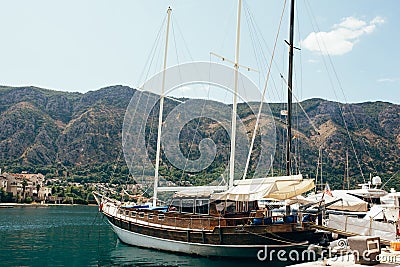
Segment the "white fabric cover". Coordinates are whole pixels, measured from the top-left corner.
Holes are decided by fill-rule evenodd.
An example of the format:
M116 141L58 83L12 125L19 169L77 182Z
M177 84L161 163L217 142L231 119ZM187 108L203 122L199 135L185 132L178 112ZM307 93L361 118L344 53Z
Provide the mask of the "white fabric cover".
M368 211L368 203L354 196L347 194L345 190L332 190L332 197L326 194L320 193L307 196L306 200L309 203L314 203L322 200L326 203L328 203L342 198L342 201L340 201L327 207L327 209L336 210L347 211L360 212L364 212Z
M301 195L302 194L311 190L315 187L313 179L305 179L301 181L277 181L276 184L277 190L265 195L264 198L270 198L278 200L287 200Z
M330 214L327 227L343 231L353 233L361 235L372 236L378 236L382 239L387 240L396 240L396 225L394 224L387 223L375 221L371 219L359 219L355 217L351 217L346 215L338 215Z
M299 175L285 176L261 178L239 180L235 181L235 185L225 192L214 194L211 198L222 200L245 201L253 201L260 200L264 198L271 198L279 200L285 200L297 196L314 188L314 182L311 178L303 180L302 174Z

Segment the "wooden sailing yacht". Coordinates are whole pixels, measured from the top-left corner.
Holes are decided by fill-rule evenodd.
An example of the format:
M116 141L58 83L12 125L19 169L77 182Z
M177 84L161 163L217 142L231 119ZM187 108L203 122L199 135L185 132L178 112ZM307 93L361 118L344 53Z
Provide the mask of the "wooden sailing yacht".
M258 252L266 246L286 248L302 246L306 249L308 243L318 241L320 237L313 228L312 216L308 216L304 214L290 214L290 208L286 208L286 216L273 216L269 210L258 208L258 200L265 198L270 198L278 200L286 200L306 192L314 187L314 181L310 179L303 179L302 175L292 175L290 171L291 117L291 94L293 47L294 1L292 0L290 20L290 50L288 95L289 93L288 113L287 176L250 179L234 180L236 112L240 26L241 0L239 0L237 14L238 18L236 40L235 67L235 91L233 103L230 164L228 185L226 190L218 192L203 190L195 191L199 188L190 188L176 193L170 205L166 207L157 207L158 179L158 172L160 160L160 142L164 95L165 74L168 42L168 32L171 10L168 8L167 33L164 57L164 71L160 103L153 203L153 207L128 205L107 197L98 192L94 192L101 211L107 218L114 231L122 242L131 245L167 251L208 256L249 257L256 257Z

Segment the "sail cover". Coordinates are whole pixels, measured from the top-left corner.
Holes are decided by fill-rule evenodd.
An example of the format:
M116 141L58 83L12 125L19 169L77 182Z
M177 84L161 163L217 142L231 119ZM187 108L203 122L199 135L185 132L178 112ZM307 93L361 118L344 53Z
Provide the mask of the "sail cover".
M340 199L342 200L330 206L326 209L345 211L360 212L364 212L368 211L368 203L357 197L348 194L346 190L332 190L332 196L325 194L321 193L310 195L302 202L307 203L315 203L324 200L325 204L336 200Z
M311 179L304 179L300 173L299 175L272 177L238 180L233 187L224 192L215 194L211 198L221 200L246 201L254 201L266 198L271 198L279 200L285 200L302 194L314 188L314 181Z

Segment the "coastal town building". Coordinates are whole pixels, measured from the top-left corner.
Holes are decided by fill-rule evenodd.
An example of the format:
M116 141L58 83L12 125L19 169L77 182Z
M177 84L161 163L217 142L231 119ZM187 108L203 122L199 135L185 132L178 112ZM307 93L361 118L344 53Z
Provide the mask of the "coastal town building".
M9 173L4 173L0 174L0 188L6 192L12 194L13 198L21 198L25 199L29 197L33 200L46 200L51 194L51 188L45 186L45 176L39 173L37 174L29 174L25 172L19 174Z

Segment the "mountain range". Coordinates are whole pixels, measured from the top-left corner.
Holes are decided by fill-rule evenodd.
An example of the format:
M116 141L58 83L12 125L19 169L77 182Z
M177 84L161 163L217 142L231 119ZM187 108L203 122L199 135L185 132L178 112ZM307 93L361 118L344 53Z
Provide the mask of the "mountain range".
M0 168L6 171L39 171L49 176L65 176L80 181L107 181L112 173L121 179L128 175L128 169L124 163L121 145L123 121L126 109L132 96L137 90L126 86L116 85L85 93L75 93L49 90L35 87L14 87L0 86ZM310 99L294 105L294 118L293 123L294 133L293 150L296 154L294 164L302 173L315 178L317 164L321 152L323 173L326 178L337 186L342 186L343 175L346 163L346 153L348 153L349 173L353 177L352 184L362 182L362 176L368 180L370 175L379 175L386 179L398 174L400 167L400 105L381 101L350 104L346 104L320 99ZM283 174L285 163L283 155L286 123L281 111L285 109L285 105L280 103L269 103L276 126L276 151L273 170L278 174ZM214 136L220 143L221 149L217 150L216 163L202 173L188 175L200 180L211 173L215 176L220 167L228 165L229 142L225 142L226 136L222 133ZM200 127L195 129L189 127L180 138L183 151L185 146L194 141L193 134L203 136L213 127ZM245 104L239 104L238 112L243 121L248 121L246 127L250 128L253 114ZM151 130L146 138L150 157L154 157L156 128ZM165 175L183 176L163 158L161 172ZM166 110L170 110L180 102L169 98L166 102ZM150 120L156 121L158 113L153 111ZM396 178L390 186L398 186ZM213 123L204 119L203 124Z

